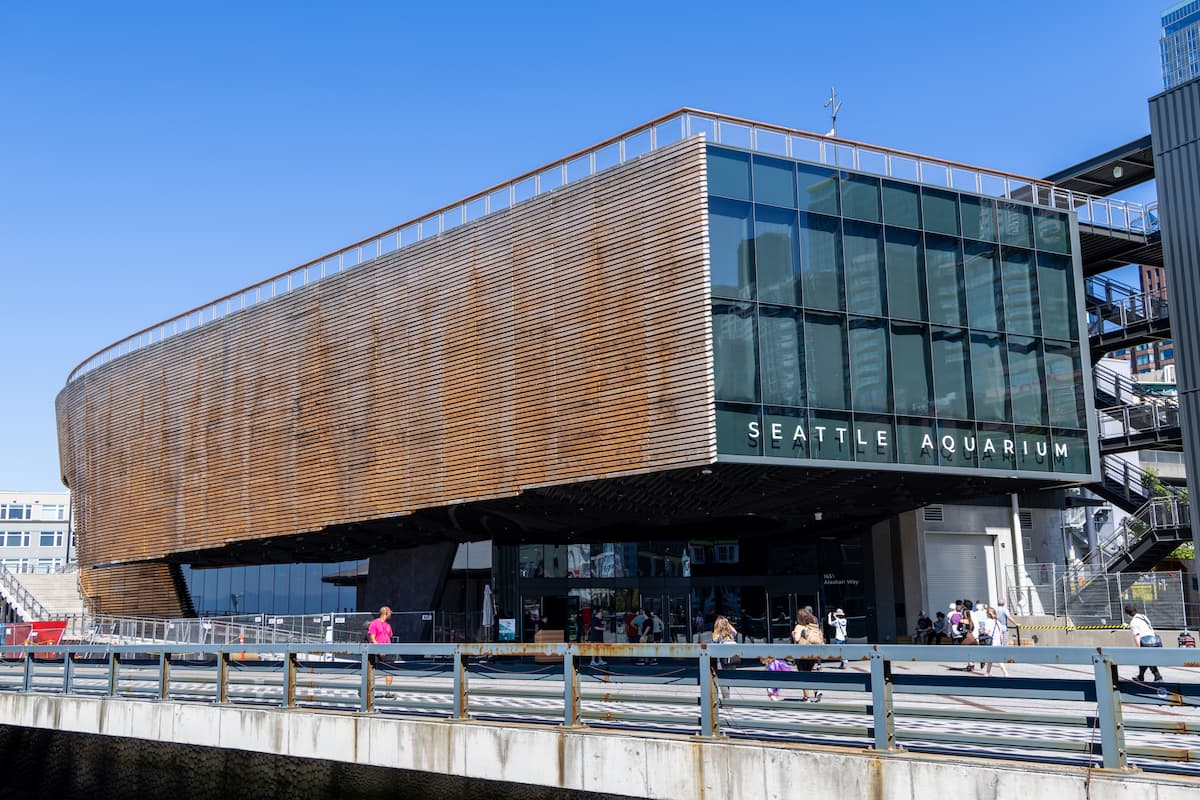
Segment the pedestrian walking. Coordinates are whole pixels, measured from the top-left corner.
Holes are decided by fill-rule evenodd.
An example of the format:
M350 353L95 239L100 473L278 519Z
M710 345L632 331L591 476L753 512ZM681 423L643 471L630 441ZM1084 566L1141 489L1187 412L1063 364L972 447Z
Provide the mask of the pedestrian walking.
M997 609L988 606L985 611L985 615L981 623L981 632L979 636L979 646L1005 646L1007 642L1007 630L1000 624ZM983 663L984 673L989 676L994 662L988 661ZM1005 678L1009 676L1006 665L1000 662L999 666Z
M712 641L717 644L736 643L737 631L725 616L719 615L714 622L712 634ZM718 681L721 698L727 701L730 697L730 691L728 687ZM718 670L732 666L732 659L718 659Z
M1137 611L1136 607L1128 603L1124 608L1125 614L1130 617L1129 624L1134 641L1136 647L1157 648L1162 648L1161 638L1157 634L1153 626L1145 615ZM1139 666L1137 680L1142 681L1147 670L1151 670L1155 681L1160 682L1164 680L1156 664L1148 666Z
M971 602L964 599L959 626L962 633L962 637L960 643L965 646L973 646L978 643L976 625L971 610ZM967 657L968 660L965 666L965 671L973 671L974 667L974 661L969 653Z
M592 618L588 636L589 643L603 644L604 638L606 628L606 623L603 611L599 609L595 609L592 614ZM601 667L606 665L605 661L597 655L592 655L589 665L593 667Z
M368 642L372 644L392 644L393 631L388 621L392 613L390 607L382 606L376 619L371 622L368 628ZM389 671L385 676L385 684L387 688L383 694L384 698L392 698L390 688L393 682L394 677ZM392 660L390 655L379 656L372 654L368 660L374 665Z
M847 621L843 609L838 608L828 615L827 622L833 630L833 640L835 645L844 646L847 642ZM839 667L839 669L846 669L846 662L843 655Z
M792 633L793 642L797 644L818 645L824 644L823 636L816 618L806 607L798 612L797 623L794 627ZM816 664L816 658L797 659L796 664L797 670L801 672L812 672ZM819 691L814 691L811 702L820 702L823 694ZM810 696L807 689L802 689L802 702L810 702Z
M766 659L766 668L768 671L781 672L794 672L796 668L783 659L777 659L769 655ZM773 701L780 701L780 692L779 688L768 688L768 698Z

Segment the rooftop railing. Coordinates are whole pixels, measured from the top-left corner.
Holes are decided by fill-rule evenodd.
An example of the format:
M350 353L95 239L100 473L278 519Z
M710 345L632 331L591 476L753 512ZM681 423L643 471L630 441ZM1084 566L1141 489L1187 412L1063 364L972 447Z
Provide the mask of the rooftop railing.
M588 148L308 262L139 331L91 355L71 371L67 383L100 366L178 334L206 325L229 315L498 212L692 136L704 135L709 142L919 183L1076 212L1080 222L1132 233L1148 234L1157 228L1156 203L1150 206L1063 190L1046 181L927 156L686 108L651 121Z

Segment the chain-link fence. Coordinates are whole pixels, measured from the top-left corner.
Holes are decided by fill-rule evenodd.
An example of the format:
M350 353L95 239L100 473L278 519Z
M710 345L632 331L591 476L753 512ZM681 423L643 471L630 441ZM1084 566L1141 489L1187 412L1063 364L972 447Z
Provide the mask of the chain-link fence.
M1119 626L1127 623L1123 608L1129 602L1148 616L1155 626L1167 629L1187 627L1196 622L1188 615L1184 597L1183 575L1180 571L1107 573L1092 565L1081 564L1065 567L1054 564L1026 564L1023 571L1013 565L1008 566L1008 599L1011 609L1018 615L1049 615L1067 617L1074 626Z

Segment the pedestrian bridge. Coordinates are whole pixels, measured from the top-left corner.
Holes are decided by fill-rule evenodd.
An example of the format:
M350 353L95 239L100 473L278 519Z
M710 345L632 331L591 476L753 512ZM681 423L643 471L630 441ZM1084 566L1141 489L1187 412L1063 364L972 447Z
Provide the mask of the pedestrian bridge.
M826 796L926 797L945 796L1095 798L1136 791L1141 798L1195 797L1200 788L1200 655L1184 649L882 646L491 644L137 646L77 646L6 648L0 661L0 725L166 742L636 797L794 797L797 781ZM984 677L963 662L988 655L1010 675ZM766 658L822 667L815 671L775 672L763 668ZM1136 681L1137 664L1158 666L1163 682ZM780 688L782 699L770 700L767 688Z

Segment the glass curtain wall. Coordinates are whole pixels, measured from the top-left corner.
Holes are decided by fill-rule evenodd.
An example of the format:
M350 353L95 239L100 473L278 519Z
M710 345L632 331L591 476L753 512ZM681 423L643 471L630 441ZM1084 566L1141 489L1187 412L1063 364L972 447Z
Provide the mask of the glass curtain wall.
M719 453L1081 474L1091 470L1069 216L1047 209L710 145L708 157L713 330Z

